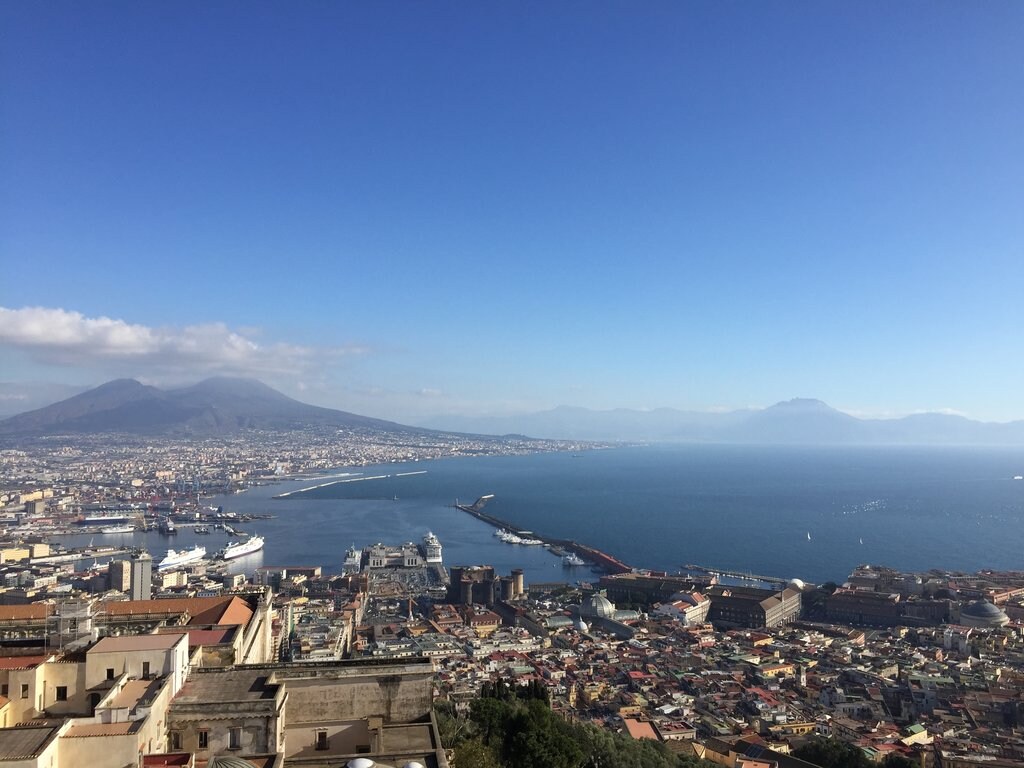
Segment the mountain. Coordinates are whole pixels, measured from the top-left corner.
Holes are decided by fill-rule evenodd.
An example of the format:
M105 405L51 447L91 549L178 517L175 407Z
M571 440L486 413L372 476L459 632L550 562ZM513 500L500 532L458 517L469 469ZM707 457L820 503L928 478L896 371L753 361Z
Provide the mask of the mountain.
M5 418L50 404L65 399L88 389L88 387L68 385L49 382L0 382L0 419Z
M541 438L590 440L711 442L758 444L861 445L1024 445L1024 421L1001 423L978 422L959 416L934 413L917 414L898 419L859 419L829 406L820 400L797 398L762 409L748 409L717 413L684 411L667 408L646 411L622 409L600 411L576 407L560 407L546 411L515 416L470 418L439 417L425 423L431 428L490 434L519 433Z
M864 422L829 406L820 400L804 398L796 398L791 400L778 403L762 410L749 412L747 417L724 431L723 436L727 441L748 442L772 444L788 443L795 444L838 444L863 441L865 435Z
M123 433L146 434L182 433L200 436L230 433L245 429L283 430L316 427L357 427L391 431L424 431L416 428L336 410L309 405L293 399L255 380L219 376L188 387L163 390L129 379L115 380L62 401L0 421L0 435L22 436L61 433Z

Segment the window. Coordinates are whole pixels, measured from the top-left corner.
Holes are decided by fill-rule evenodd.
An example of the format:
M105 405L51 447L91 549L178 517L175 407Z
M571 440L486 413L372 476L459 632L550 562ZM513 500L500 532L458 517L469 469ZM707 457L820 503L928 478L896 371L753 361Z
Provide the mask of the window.
M109 680L113 680L114 678L114 668L107 668L106 671L106 679Z
M0 695L7 697L9 694L9 684L3 684L0 687Z
M142 664L142 677L147 679L150 675L150 662L144 661Z
M241 727L233 727L229 729L229 749L236 750L241 749Z
M29 698L29 684L21 684L21 699L25 699Z
M326 730L317 730L316 733L315 750L325 750L329 749L328 734Z
M56 701L67 701L67 686L56 686Z
M181 733L177 731L169 731L169 748L171 752L181 751Z
M209 744L209 734L208 730L198 730L198 749L207 749Z

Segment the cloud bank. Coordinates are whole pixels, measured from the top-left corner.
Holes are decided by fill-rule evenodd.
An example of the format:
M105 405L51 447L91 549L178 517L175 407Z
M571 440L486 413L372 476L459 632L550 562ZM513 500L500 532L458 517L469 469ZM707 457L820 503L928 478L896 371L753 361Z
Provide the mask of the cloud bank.
M233 330L222 322L180 327L151 327L104 316L91 318L76 312L58 308L30 307L15 309L0 307L0 345L26 351L36 362L61 366L127 369L136 374L171 372L194 374L261 375L300 375L332 359L364 353L366 349L356 345L341 347L313 347L276 342L262 343L254 339L254 329Z

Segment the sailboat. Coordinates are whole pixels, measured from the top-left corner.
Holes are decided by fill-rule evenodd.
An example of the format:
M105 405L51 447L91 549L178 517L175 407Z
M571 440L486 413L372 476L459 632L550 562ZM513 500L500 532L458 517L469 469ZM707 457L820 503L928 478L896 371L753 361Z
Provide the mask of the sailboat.
M862 546L863 544L863 539L861 538L860 537L859 542Z
M810 541L811 541L811 535L808 531L807 533L807 540Z

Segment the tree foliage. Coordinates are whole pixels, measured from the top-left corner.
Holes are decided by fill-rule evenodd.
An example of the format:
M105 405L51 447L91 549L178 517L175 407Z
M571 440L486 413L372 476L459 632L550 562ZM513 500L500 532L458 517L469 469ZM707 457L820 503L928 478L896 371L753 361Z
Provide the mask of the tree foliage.
M834 738L815 738L792 753L797 757L825 768L873 768L873 764L862 750L853 745Z
M638 740L587 724L571 723L551 711L543 684L538 682L536 686L512 686L501 681L484 685L481 697L472 702L467 720L461 726L453 708L440 703L436 711L444 746L454 749L456 768L509 768L527 765L549 768L697 768L699 760L673 754L663 744L649 740Z

